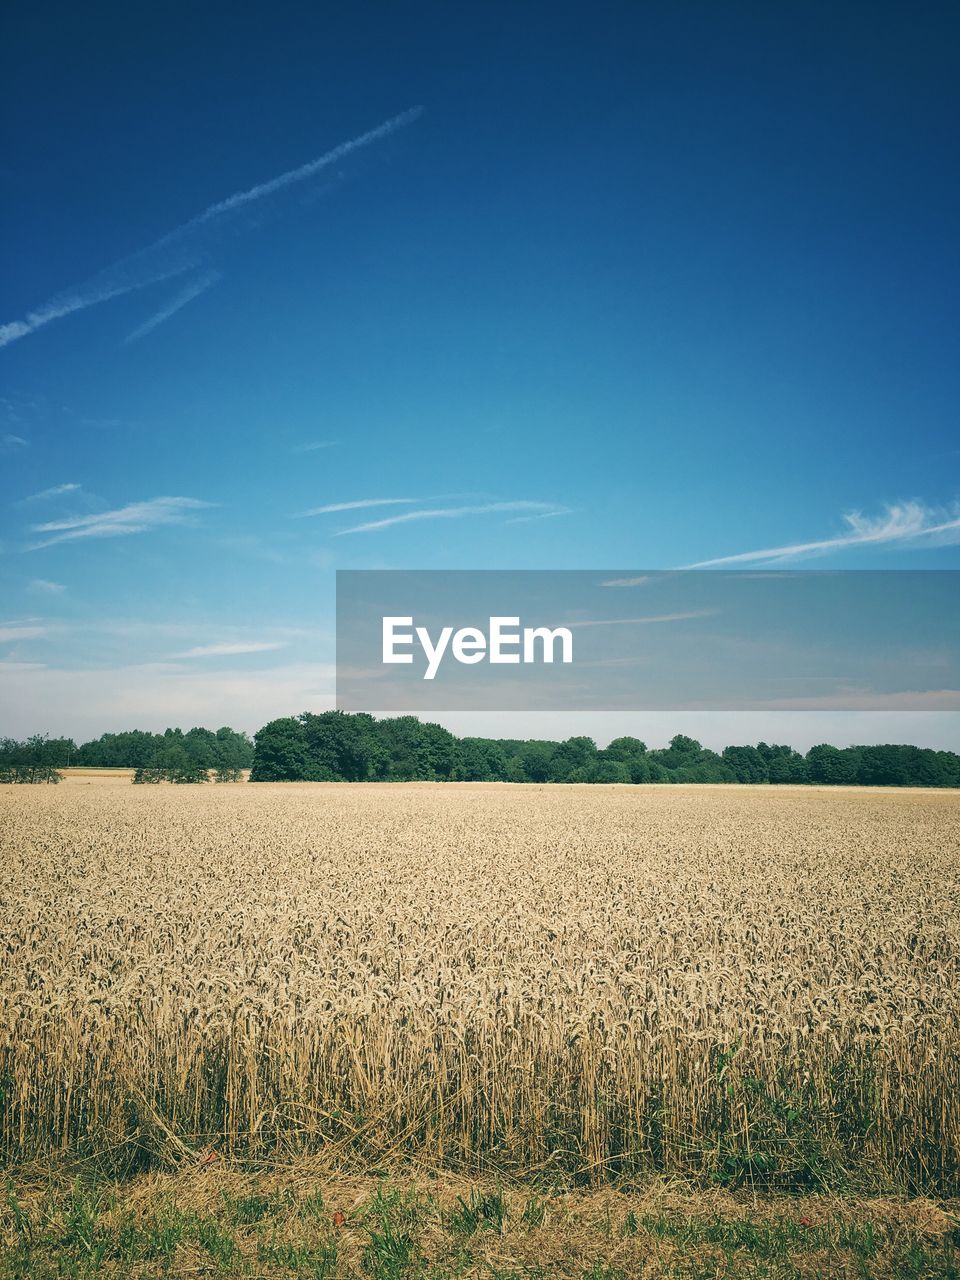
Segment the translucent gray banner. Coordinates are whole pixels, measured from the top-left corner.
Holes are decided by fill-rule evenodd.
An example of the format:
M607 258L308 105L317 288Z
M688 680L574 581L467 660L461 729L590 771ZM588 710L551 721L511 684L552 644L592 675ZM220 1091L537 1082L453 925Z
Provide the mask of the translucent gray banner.
M454 710L795 710L960 710L960 571L560 571L337 571L337 706L346 711L410 712L421 715Z

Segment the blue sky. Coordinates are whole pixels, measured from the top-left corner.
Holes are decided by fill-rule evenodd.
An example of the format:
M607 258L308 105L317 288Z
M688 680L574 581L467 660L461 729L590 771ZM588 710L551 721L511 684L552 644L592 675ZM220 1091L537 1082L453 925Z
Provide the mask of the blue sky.
M2 160L0 364L0 695L8 710L0 731L97 732L122 725L228 721L251 729L270 716L330 704L335 568L667 568L707 562L865 568L960 568L957 309L958 18L950 7L657 4L306 7L281 3L246 6L14 6L0 57L6 124ZM903 724L904 733L960 742L955 718Z

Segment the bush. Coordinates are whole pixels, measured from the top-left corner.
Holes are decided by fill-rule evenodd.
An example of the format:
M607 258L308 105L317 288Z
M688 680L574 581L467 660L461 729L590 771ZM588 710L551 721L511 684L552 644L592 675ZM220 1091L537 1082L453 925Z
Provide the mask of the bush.
M182 746L176 745L156 752L150 762L137 768L133 780L135 784L167 782L182 784L203 783L209 780L209 771L206 764L190 756Z
M154 764L140 766L136 769L133 779L133 783L137 784L156 783L163 781L164 777L164 771L162 767Z
M242 770L237 767L222 766L214 769L213 780L217 783L233 783L242 781Z

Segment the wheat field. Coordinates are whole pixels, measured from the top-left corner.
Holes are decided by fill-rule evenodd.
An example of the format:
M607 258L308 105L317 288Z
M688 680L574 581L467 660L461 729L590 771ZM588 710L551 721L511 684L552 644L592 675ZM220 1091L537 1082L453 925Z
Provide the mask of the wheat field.
M0 786L0 1148L5 1160L91 1152L137 1168L207 1151L270 1162L309 1152L369 1167L400 1156L458 1169L553 1171L593 1182L649 1170L782 1188L827 1186L836 1168L939 1194L957 1193L960 1126L960 794L800 788L315 784L134 787L83 775L55 788Z

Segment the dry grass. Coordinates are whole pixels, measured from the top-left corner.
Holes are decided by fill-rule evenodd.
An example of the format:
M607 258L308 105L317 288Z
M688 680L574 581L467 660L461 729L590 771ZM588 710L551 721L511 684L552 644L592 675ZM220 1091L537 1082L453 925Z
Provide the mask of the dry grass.
M322 1150L343 1169L409 1157L447 1168L493 1167L594 1181L656 1171L698 1175L732 1186L825 1187L842 1171L945 1195L957 1191L960 1126L960 799L956 794L750 789L271 784L189 788L122 788L87 777L57 788L0 788L0 1145L9 1160L59 1153L110 1155L119 1163L194 1162L202 1149L264 1162Z
M758 1198L716 1190L704 1194L652 1180L642 1191L549 1192L496 1180L478 1181L446 1174L378 1178L336 1175L301 1160L279 1172L252 1174L218 1164L173 1174L145 1175L119 1184L77 1181L63 1170L21 1175L0 1208L0 1276L5 1280L69 1276L133 1278L218 1276L246 1280L455 1280L632 1280L636 1277L694 1280L842 1280L958 1280L958 1205L880 1198L861 1200L820 1195Z

